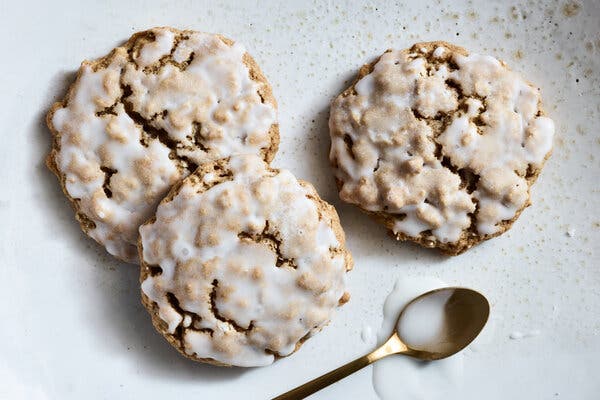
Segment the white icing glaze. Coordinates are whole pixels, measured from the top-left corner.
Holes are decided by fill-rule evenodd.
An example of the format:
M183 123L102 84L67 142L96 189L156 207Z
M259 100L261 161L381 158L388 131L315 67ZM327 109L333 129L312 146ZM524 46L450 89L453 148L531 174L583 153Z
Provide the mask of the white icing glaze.
M417 300L404 309L401 316L398 320L396 330L403 342L413 349L429 351L435 351L442 346L440 344L443 340L447 340L445 335L446 325L446 316L445 307L448 301L454 292L453 290L446 290L437 292L423 298Z
M204 33L194 33L179 42L173 51L173 61L183 63L193 54L193 59L183 71L177 66L168 63L156 74L149 74L131 64L127 66L124 75L124 82L131 87L133 92L129 100L145 119L155 118L156 126L168 132L169 137L181 143L178 154L189 158L197 164L239 153L258 153L270 144L269 128L275 121L275 108L268 102L263 103L258 93L259 85L249 76L248 67L242 62L246 50L239 42L229 46L216 36ZM195 128L204 140L206 150L194 145ZM167 118L161 115L164 109L169 111ZM146 55L141 52L136 61ZM162 40L161 35L157 35L157 40ZM157 51L154 58L162 54Z
M434 57L438 58L442 57L446 50L444 47L440 46L434 50L433 55Z
M135 59L137 65L141 67L146 67L159 61L164 56L170 54L175 38L175 34L173 31L165 29L157 29L155 32L155 40L143 46Z
M137 262L137 229L153 212L157 204L172 185L190 172L188 165L176 158L184 156L197 164L236 153L257 153L270 145L269 130L276 118L274 106L261 100L258 94L261 84L252 80L243 59L245 51L241 45L227 46L218 36L202 33L189 34L187 40L181 39L175 51L175 55L194 52L195 57L183 72L170 63L154 72L148 70L170 53L175 43L176 33L167 29L160 28L152 30L155 40L146 42L132 54L135 64L129 60L126 47L117 48L108 65L94 69L89 61L82 64L79 77L72 90L68 104L56 110L50 123L60 135L60 147L55 158L58 171L65 176L66 190L71 197L78 200L78 210L96 225L87 233L106 248L112 254L129 262ZM123 94L122 86L130 86L133 92L128 100L136 112L149 120L158 112L161 116L150 124L157 128L164 128L172 140L177 142L177 150L171 149L157 138L143 133L142 127L133 121L119 100ZM204 152L189 134L197 123L201 125L202 144L209 150ZM105 193L102 186L106 176L101 167L108 168L113 172L109 182L111 193ZM170 120L177 121L177 128L172 127ZM226 119L219 115L220 110L226 114ZM167 118L161 117L166 110Z
M308 197L316 196L314 189L303 186L286 170L270 172L263 161L255 156L233 157L229 163L233 175L230 180L218 184L199 194L198 187L204 179L187 178L176 197L158 207L155 222L140 228L144 264L161 266L162 274L148 277L142 283L143 294L158 305L159 316L168 326L168 332L173 334L180 325L184 328L182 335L185 352L197 358L209 358L223 363L240 366L257 366L270 364L274 359L273 352L283 356L291 354L302 338L319 330L326 324L344 293L346 271L351 266L346 263L343 246L336 237L329 217L319 211L315 202ZM169 302L167 293L174 295L185 315L174 309ZM279 247L280 256L279 262L273 246ZM186 326L186 318L193 319L189 330ZM277 246L270 235L276 236Z
M453 164L459 168L467 168L479 175L480 179L477 189L473 194L479 203L479 212L477 220L477 231L482 234L492 234L497 231L499 222L512 219L518 210L524 207L528 199L528 185L524 177L529 163L537 169L541 166L547 154L551 151L554 128L553 121L546 117L537 116L539 97L538 92L515 73L506 69L499 61L492 57L474 54L469 56L454 55L454 59L459 68L450 74L451 79L460 83L463 91L468 96L474 94L485 97L486 111L480 114L480 108L484 106L481 101L472 98L467 114L455 118L438 139ZM478 127L470 120L479 114L486 125Z
M374 66L373 71L356 82L355 93L339 96L332 105L330 121L332 140L330 155L336 176L341 183L340 197L345 201L359 205L366 210L386 213L395 220L393 230L415 238L428 229L441 242L457 242L471 223L469 214L474 212L476 201L479 205L475 223L479 234L497 233L500 221L512 219L528 200L528 184L524 177L529 165L538 170L551 150L554 127L551 119L538 115L539 93L517 74L509 70L493 57L477 55L464 56L438 46L433 52L433 58L440 59L436 65L430 64L422 55L428 50L420 47L417 52L391 51L384 54ZM470 194L462 187L459 176L441 164L441 156L436 155L436 144L441 146L442 153L458 168L467 170L480 176L476 190ZM462 110L457 90L447 84L449 80L460 86L467 110ZM436 116L445 114L453 116L443 132ZM453 70L449 66L449 57L460 68ZM483 126L477 126L473 120L480 117ZM432 128L438 129L437 137Z

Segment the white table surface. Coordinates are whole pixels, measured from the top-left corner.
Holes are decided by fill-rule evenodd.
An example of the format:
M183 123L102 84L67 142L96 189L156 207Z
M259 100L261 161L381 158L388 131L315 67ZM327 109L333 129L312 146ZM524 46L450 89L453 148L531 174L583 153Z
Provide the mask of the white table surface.
M600 211L600 1L584 1L575 15L565 16L564 1L490 2L402 2L236 1L45 1L33 2L0 0L0 124L2 133L0 147L0 399L66 399L203 398L260 399L275 395L371 349L374 343L362 342L360 332L367 325L376 331L381 323L383 302L397 278L405 275L437 277L448 283L473 287L483 292L493 305L490 324L476 349L465 351L464 391L455 398L600 399ZM308 341L298 353L267 368L245 370L217 368L194 363L179 356L154 330L139 300L138 268L115 261L81 232L56 180L42 162L50 146L50 136L43 119L52 102L62 97L82 59L100 57L136 31L159 25L218 32L244 43L271 82L278 102L282 144L273 165L290 169L298 176L313 182L321 195L337 207L356 265L348 280L352 297L323 332ZM381 228L352 207L339 202L327 158L329 143L327 124L329 101L347 85L359 67L390 47L403 48L424 40L447 40L501 58L541 88L547 113L555 120L557 129L554 152L532 192L533 206L525 211L510 232L454 258L391 240ZM369 368L314 396L323 399L375 399ZM512 341L510 333L537 331L539 335Z

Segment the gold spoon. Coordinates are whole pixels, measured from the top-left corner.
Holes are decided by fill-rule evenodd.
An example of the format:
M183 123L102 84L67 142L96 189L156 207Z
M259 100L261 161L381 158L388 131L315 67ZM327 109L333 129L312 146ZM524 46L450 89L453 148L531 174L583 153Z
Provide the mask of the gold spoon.
M394 354L400 354L423 360L439 360L450 356L462 350L476 338L486 323L489 315L489 303L483 295L471 289L456 287L449 287L434 290L420 295L407 304L402 310L397 321L395 331L385 343L374 351L275 398L272 400L291 400L302 399L336 382L382 358ZM402 340L400 334L402 324L405 318L414 318L416 313L426 310L431 310L432 303L438 302L443 309L440 330L436 332L425 342L421 343L413 337L409 340Z

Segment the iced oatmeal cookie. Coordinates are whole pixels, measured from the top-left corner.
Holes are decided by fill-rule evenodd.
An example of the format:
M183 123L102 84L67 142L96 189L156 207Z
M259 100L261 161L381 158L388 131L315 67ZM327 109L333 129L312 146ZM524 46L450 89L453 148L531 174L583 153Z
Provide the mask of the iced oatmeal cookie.
M436 247L449 254L459 254L476 244L505 232L530 203L529 191L551 151L555 124L543 113L538 90L498 60L490 56L468 53L465 49L443 42L418 43L406 51L388 50L378 60L361 68L357 80L332 103L330 118L331 147L330 158L342 200L358 206L386 226L397 239L413 241L427 247Z
M211 364L248 367L268 365L278 358L290 355L308 338L327 324L336 308L347 301L349 296L345 290L345 274L352 266L352 259L345 247L345 238L335 209L321 199L309 183L298 180L288 171L272 169L257 156L245 155L204 164L174 188L157 208L156 216L140 227L140 245L142 301L152 316L154 326L177 349L186 357Z
M269 84L252 58L241 45L219 35L165 28L157 28L134 34L126 43L98 60L82 62L76 79L65 98L53 106L47 116L47 122L54 138L52 150L47 159L48 166L59 178L65 194L72 203L83 230L119 259L134 263L138 261L136 245L139 225L152 215L158 203L175 183L189 174L200 164L239 153L257 154L268 162L274 157L279 141L276 107Z

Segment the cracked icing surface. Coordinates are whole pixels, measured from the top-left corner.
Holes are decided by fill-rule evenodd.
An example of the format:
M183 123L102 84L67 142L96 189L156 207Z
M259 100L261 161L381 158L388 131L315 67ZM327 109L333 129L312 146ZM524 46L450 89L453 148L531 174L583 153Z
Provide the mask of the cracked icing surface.
M174 189L159 206L154 219L141 226L139 247L142 260L141 280L143 302L152 314L155 327L183 354L193 359L222 365L257 366L271 364L276 357L289 355L308 337L322 328L329 320L335 308L348 299L345 289L345 274L352 266L351 257L345 248L344 235L334 208L320 199L311 184L297 180L289 171L271 169L257 156L246 155L203 165Z
M413 240L428 247L438 247L451 254L460 253L480 241L504 232L529 203L529 187L534 182L551 150L554 130L553 122L542 114L539 92L517 74L493 57L467 53L464 49L442 42L420 43L405 51L388 50L373 64L363 67L355 84L336 99L331 107L330 128L332 140L330 155L342 200L359 206L383 222L400 239Z
M138 226L151 216L156 206L172 185L195 169L199 164L238 153L260 154L267 162L273 158L279 140L276 119L276 105L267 82L255 63L242 46L218 35L164 28L157 28L136 34L124 45L113 50L108 56L93 62L84 61L65 100L55 105L48 115L48 124L56 139L47 164L59 177L66 195L72 200L83 229L117 258L137 263L136 243Z

